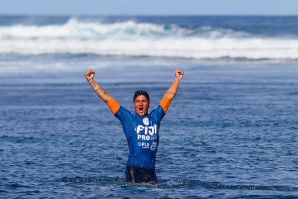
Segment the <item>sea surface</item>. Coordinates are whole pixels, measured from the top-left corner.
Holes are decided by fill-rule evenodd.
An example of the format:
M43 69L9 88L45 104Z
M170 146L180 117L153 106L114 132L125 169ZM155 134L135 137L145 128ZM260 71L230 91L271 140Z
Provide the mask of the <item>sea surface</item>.
M0 198L278 198L298 198L298 16L262 16L151 16L80 16L0 16ZM132 98L135 90L144 89L150 94L152 107L156 107L173 80L176 67L182 69L185 73L177 94L161 124L156 170L159 183L155 185L145 184L133 184L124 182L124 173L128 150L126 140L120 123L112 114L104 102L98 98L83 76L86 69L96 70L95 79L123 106L133 111Z

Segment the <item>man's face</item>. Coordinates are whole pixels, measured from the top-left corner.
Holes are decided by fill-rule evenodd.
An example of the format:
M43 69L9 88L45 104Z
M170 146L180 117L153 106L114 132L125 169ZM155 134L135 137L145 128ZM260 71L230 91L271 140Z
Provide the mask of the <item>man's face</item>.
M149 106L150 106L150 104L146 97L143 95L139 95L141 96L136 97L134 101L133 106L134 107L136 112L139 116L143 116L147 114Z

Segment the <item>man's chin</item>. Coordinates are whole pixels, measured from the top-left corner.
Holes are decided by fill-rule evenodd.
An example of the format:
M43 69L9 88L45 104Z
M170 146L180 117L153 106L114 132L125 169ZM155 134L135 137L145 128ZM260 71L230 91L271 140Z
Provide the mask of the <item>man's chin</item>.
M143 112L138 112L136 113L140 116L142 116L146 115L146 112L142 111Z

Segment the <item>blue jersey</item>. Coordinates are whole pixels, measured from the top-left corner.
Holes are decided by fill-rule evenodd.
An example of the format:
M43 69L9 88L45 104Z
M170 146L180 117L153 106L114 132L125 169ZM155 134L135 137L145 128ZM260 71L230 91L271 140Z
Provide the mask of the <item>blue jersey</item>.
M136 113L132 113L128 110L121 106L114 115L120 120L126 137L129 149L128 159L127 164L129 166L136 166L144 168L151 170L155 170L155 163L159 140L159 129L161 120L165 115L165 111L160 104L158 107L151 111L151 113L144 116L140 116Z

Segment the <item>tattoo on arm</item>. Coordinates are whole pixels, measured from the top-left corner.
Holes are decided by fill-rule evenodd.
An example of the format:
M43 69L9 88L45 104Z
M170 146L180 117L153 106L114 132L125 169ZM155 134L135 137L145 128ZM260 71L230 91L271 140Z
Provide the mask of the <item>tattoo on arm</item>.
M90 82L90 84L93 88L97 86L98 84L93 80L94 81Z
M95 92L103 101L107 102L110 98L111 97L109 93L96 82L95 81L91 81L93 82L90 82L90 84Z

